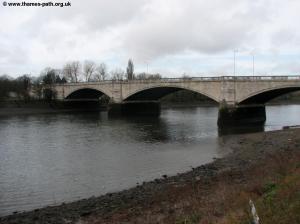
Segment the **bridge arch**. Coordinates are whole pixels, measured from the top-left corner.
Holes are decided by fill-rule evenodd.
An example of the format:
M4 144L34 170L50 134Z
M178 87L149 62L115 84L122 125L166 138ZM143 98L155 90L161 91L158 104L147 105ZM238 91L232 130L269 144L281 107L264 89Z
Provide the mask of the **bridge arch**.
M264 104L273 99L282 95L293 92L298 91L300 91L300 85L296 86L282 86L271 88L264 89L257 92L251 94L239 100L238 104L240 105L255 104Z
M134 91L129 94L123 98L123 101L154 101L158 100L167 95L181 90L185 90L200 94L201 95L205 96L210 99L219 104L219 100L215 97L203 91L201 91L191 88L173 85L167 85L165 86L154 86L142 88Z
M98 88L86 87L80 87L82 88L78 88L74 89L68 93L65 97L65 99L98 99L103 96L105 95L108 97L110 97L109 94L106 93L102 90L96 89Z

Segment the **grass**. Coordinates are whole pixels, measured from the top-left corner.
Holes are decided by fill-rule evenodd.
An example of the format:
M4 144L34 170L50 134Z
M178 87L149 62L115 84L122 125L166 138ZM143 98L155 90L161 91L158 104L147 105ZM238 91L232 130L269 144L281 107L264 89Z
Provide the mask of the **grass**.
M263 175L263 176L258 173L253 172L252 178L257 178L256 184L251 186L251 182L247 188L242 190L241 194L237 196L235 200L240 208L236 207L228 211L228 214L222 223L251 223L250 209L247 203L248 199L252 197L254 201L257 211L261 223L266 224L300 224L300 169L299 162L300 156L298 152L295 157L285 158L287 156L279 155L277 156L286 162L284 166L280 166L280 172L278 172L278 168L276 168L276 162L278 158L274 159L266 164L268 168L269 173L267 176ZM259 172L258 168L255 172Z
M252 216L250 212L249 199L253 200L261 223L266 224L300 224L300 152L295 151L292 153L283 152L275 155L270 155L269 159L253 166L245 173L241 174L230 171L222 175L213 181L208 194L206 195L201 183L197 184L193 184L185 189L181 189L183 197L179 199L184 205L181 209L177 209L177 214L181 214L175 220L169 217L165 219L163 223L190 224L206 224L210 223L229 224L252 224ZM241 183L235 180L235 174L237 176L241 175L246 179ZM174 193L180 194L178 191Z

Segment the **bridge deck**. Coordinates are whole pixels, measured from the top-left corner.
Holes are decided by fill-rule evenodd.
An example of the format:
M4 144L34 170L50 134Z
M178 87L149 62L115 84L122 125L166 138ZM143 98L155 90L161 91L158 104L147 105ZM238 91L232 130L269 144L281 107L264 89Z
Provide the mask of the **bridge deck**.
M87 84L85 85L95 84L106 83L104 84L111 83L147 83L152 82L150 83L157 82L174 82L195 81L235 81L233 80L240 81L287 81L291 81L300 80L300 76L216 76L212 77L191 77L175 78L171 78L149 79L145 79L123 80L108 80L83 82L83 81L61 84L55 84L58 85L74 85L83 84L81 85Z

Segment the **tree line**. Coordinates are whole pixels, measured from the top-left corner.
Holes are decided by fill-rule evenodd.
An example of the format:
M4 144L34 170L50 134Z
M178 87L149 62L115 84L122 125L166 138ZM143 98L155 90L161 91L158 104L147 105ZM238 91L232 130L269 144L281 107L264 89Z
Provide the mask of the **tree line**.
M108 66L104 63L97 64L93 61L87 60L82 63L78 61L73 61L65 64L62 69L55 69L55 76L63 77L63 82L91 82L95 81L114 80L123 80L146 79L158 79L162 78L160 74L148 74L144 73L134 74L134 65L132 59L129 59L127 64L126 71L120 68L116 68L108 72Z
M25 74L17 78L13 78L7 75L0 76L0 100L3 100L11 98L15 98L24 100L28 100L32 98L43 99L51 99L55 98L55 92L41 88L45 85L62 84L70 82L87 82L111 80L131 80L158 79L162 78L160 74L149 74L143 73L135 74L134 69L134 65L132 59L129 59L126 70L118 68L108 71L108 66L104 63L97 64L93 61L87 60L82 63L78 61L72 61L65 64L61 69L57 69L49 67L43 69L37 77Z

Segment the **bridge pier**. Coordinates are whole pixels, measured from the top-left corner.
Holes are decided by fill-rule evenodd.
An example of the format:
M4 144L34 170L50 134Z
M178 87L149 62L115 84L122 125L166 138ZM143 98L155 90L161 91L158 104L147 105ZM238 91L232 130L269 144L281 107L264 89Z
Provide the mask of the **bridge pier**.
M114 116L120 116L124 115L129 116L136 116L134 115L143 116L159 116L161 111L160 102L158 101L123 101L125 102L118 103L110 102L108 106L108 114Z
M241 105L239 106L235 105L231 105L221 104L219 109L218 120L218 126L221 127L235 126L242 125L263 125L266 120L266 114L265 105Z

